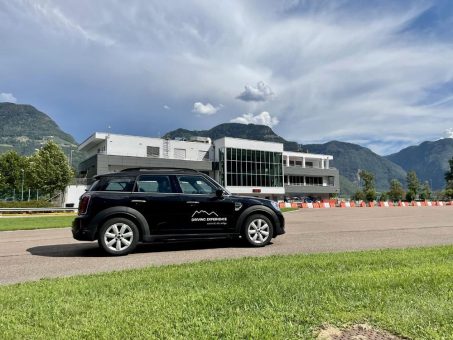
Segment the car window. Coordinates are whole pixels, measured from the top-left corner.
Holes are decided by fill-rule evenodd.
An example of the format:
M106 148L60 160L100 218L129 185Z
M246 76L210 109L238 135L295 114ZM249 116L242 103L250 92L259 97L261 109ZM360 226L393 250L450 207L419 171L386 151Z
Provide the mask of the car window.
M135 181L135 178L131 177L121 177L117 178L112 177L108 178L104 178L100 180L98 184L94 189L96 191L112 191L131 192L133 189Z
M183 193L188 194L214 194L217 188L207 180L201 176L178 176L177 178L180 186Z
M138 178L137 183L137 191L140 192L164 193L172 193L173 191L171 185L170 180L168 176L156 175L143 175Z

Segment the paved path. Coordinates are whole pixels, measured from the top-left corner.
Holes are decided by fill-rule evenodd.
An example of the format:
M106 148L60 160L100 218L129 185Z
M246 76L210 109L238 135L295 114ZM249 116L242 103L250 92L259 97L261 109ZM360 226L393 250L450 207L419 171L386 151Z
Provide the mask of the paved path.
M146 244L138 245L136 253L123 257L107 257L99 250L96 242L78 242L73 239L69 228L26 231L0 232L0 284L6 284L46 278L135 268L153 265L162 265L225 258L236 258L246 256L263 256L280 254L350 251L367 249L427 246L441 244L453 244L453 207L443 207L370 208L332 209L313 209L286 213L287 233L274 240L272 244L264 248L249 248L232 241L210 241L160 245Z

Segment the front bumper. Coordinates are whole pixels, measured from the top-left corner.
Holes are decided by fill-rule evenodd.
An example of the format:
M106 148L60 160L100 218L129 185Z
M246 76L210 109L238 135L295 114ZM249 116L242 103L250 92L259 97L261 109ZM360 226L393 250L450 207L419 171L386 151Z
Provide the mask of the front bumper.
M282 213L278 213L276 214L277 216L278 222L276 225L275 231L274 234L275 236L284 234L286 233L285 228L285 221L284 217Z
M84 241L92 241L96 239L96 230L97 229L92 226L90 226L89 220L84 216L79 216L74 219L74 220L72 224L72 230L73 238L77 240Z

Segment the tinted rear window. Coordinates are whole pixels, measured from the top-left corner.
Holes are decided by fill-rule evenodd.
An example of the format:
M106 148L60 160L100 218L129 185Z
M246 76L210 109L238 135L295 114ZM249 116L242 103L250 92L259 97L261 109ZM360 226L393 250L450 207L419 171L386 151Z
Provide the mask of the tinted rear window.
M135 181L135 177L106 177L99 180L97 184L95 183L91 189L93 191L106 191L127 192L131 192L133 189Z

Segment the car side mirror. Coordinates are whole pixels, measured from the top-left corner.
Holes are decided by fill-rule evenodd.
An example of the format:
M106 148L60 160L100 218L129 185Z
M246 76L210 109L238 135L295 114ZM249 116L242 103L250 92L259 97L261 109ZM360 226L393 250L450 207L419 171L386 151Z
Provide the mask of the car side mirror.
M220 189L217 189L215 193L216 193L216 197L218 198L222 198L224 194L224 190Z

